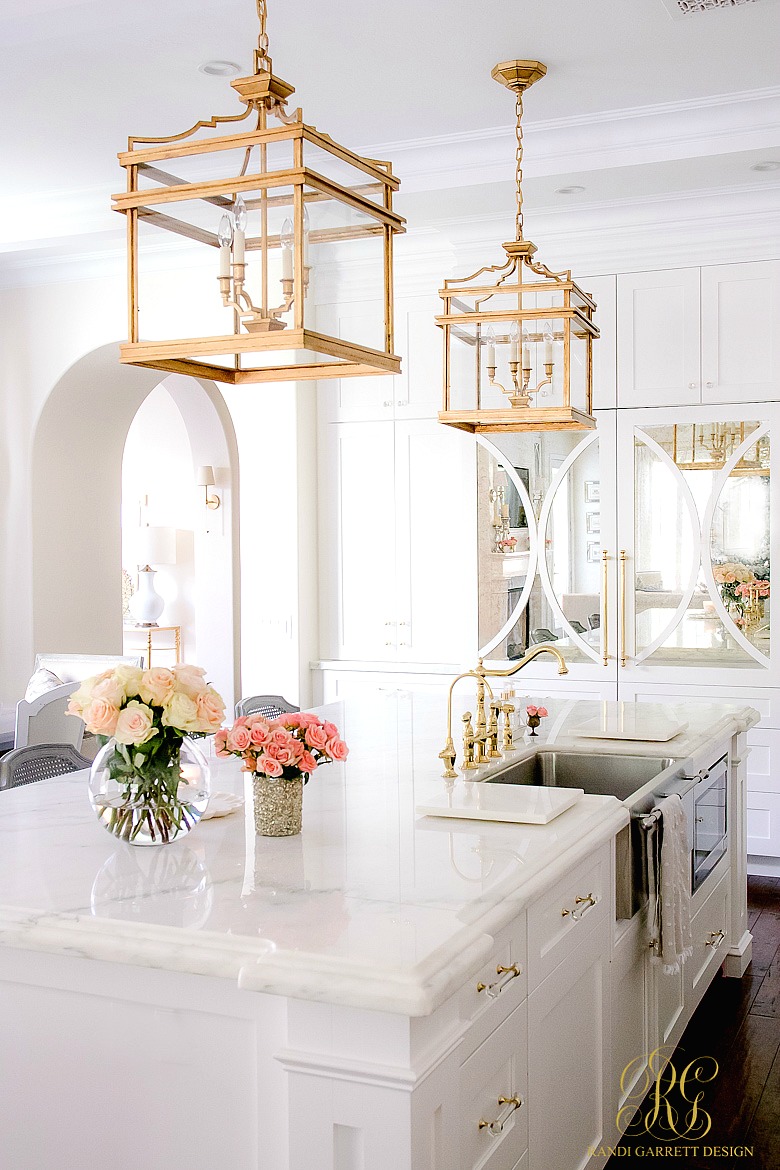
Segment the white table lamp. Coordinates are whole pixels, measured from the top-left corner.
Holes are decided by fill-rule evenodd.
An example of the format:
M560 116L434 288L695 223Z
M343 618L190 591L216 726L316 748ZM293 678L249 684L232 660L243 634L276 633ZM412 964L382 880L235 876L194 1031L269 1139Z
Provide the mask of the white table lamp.
M176 533L173 528L148 526L139 529L137 539L138 589L129 602L129 609L138 626L156 626L165 606L164 600L156 591L154 585L155 571L150 565L171 564L176 563Z

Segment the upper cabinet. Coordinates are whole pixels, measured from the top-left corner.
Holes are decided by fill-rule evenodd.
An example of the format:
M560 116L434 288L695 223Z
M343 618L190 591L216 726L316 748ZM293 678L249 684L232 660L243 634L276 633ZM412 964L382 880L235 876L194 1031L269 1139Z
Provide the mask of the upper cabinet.
M780 260L753 263L712 266L701 269L702 401L706 403L777 400L780 395Z
M577 278L577 282L584 291L592 295L597 307L594 320L600 331L600 337L593 345L593 409L611 409L617 405L616 388L617 310L617 278L613 275L605 276Z
M322 418L329 422L357 422L435 418L441 408L442 390L442 365L441 334L433 319L442 309L436 293L430 295L395 298L395 351L401 358L401 373L396 375L344 378L328 383L320 383L319 410ZM370 301L323 305L318 308L317 324L322 331L338 337L353 335L363 319L375 317L376 307Z
M617 403L618 407L672 406L698 404L701 400L700 348L700 284L698 267L664 272L652 272L622 275L617 277Z
M617 334L618 406L633 408L777 400L780 396L780 260L617 276Z

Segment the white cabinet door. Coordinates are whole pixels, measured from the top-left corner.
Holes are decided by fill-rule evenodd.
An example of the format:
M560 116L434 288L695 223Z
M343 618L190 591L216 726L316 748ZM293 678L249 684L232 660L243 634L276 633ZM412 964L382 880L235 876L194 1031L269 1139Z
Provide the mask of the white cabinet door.
M353 421L393 419L396 393L396 383L400 381L400 375L377 375L372 376L324 380L318 382L318 412L322 421ZM368 301L318 306L317 323L320 331L331 336L361 340L371 336L382 309L380 301ZM376 348L382 348L381 338Z
M460 662L476 656L476 554L474 502L475 446L471 437L433 421L421 420L396 423L396 544L398 552L397 638L398 656L403 659L434 662Z
M700 348L700 280L698 267L671 271L620 275L617 279L617 307L618 337L617 354L618 386L617 403L618 407L671 406L700 403L701 399Z
M780 396L780 260L753 263L710 266L701 269L702 357L702 402L713 403L777 400Z
M611 922L605 921L587 935L578 950L548 976L528 998L528 1048L529 1085L528 1090L529 1170L578 1170L588 1163L587 1150L599 1147L615 1122L609 1115L611 1103L609 956Z
M396 379L395 410L398 419L436 418L442 404L443 357L442 350L442 332L435 324L435 315L441 312L441 302L437 295L399 298L395 304L395 347L402 360L402 374Z
M617 337L617 277L608 276L577 278L577 282L583 290L591 295L596 302L597 308L594 320L600 331L600 338L593 343L593 409L613 409L617 404L616 381Z
M396 656L394 430L392 422L382 423L328 423L321 429L320 532L321 594L320 618L322 658L385 659Z

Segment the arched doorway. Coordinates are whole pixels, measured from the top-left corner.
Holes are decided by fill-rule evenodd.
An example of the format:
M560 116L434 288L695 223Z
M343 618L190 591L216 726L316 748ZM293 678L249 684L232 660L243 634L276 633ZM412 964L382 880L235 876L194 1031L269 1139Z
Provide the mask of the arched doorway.
M119 365L116 345L106 345L84 356L61 377L47 399L35 431L32 464L32 603L34 651L122 653L121 583L121 524L122 458L126 437L134 416L149 393L164 380L158 371ZM181 413L190 443L194 467L206 463L220 468L222 505L219 525L204 526L195 533L197 655L229 705L238 690L240 634L238 564L238 454L233 424L223 399L212 383L174 374L163 381Z

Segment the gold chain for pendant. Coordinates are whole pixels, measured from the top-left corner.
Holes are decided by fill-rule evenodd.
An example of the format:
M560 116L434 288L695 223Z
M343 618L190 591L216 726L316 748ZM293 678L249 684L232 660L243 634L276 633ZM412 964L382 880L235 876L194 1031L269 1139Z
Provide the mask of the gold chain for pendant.
M523 112L522 93L518 91L516 105L516 136L517 140L516 155L516 198L517 202L516 217L516 239L519 241L523 239L522 180L522 162L523 154L522 131L522 118Z
M266 56L269 43L266 29L267 23L267 0L256 0L257 13L260 26L260 30L258 40L258 47L261 55Z

